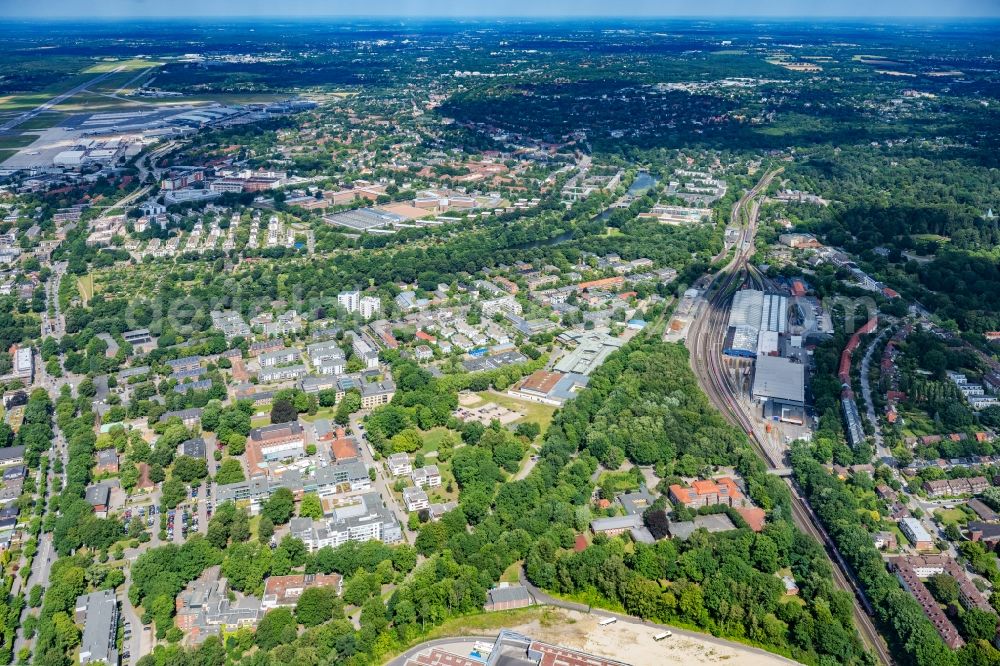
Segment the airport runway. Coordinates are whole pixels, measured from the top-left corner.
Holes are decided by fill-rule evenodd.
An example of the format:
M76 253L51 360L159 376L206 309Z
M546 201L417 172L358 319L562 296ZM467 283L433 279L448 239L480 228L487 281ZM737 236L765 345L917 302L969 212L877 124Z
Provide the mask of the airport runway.
M123 67L118 67L85 82L47 101L31 110L27 111L0 125L0 132L6 132L46 111L79 93L121 71Z

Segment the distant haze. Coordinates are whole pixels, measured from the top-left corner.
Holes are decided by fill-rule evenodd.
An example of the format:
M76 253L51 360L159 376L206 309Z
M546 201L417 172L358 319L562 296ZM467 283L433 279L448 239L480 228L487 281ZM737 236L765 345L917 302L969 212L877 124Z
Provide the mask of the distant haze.
M36 3L20 0L0 0L0 18L53 18L139 19L149 17L307 17L326 16L431 18L490 17L578 18L585 17L814 17L837 18L983 18L1000 17L1000 0L631 0L626 3L611 3L606 0L505 0L490 2L479 0L381 0L375 3L344 2L340 0L191 0L45 0Z

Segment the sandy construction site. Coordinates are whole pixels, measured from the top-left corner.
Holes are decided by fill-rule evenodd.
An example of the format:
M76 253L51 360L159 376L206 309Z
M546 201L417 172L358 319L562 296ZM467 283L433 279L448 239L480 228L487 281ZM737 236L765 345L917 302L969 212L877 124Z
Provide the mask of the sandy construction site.
M742 666L774 666L798 663L754 648L731 646L710 636L686 632L682 635L676 632L669 638L657 642L652 638L659 632L654 628L631 624L621 621L603 627L599 626L600 616L561 609L547 609L540 619L509 628L543 641L626 662L635 666L661 666L665 664L738 664Z

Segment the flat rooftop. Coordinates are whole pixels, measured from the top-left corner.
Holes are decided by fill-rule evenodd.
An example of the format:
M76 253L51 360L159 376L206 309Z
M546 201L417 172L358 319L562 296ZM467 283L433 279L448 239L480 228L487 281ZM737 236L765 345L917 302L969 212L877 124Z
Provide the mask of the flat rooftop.
M784 402L796 405L803 405L805 401L805 369L803 364L794 362L790 359L781 357L763 355L756 358L752 389L752 394L755 399L770 399L780 402Z

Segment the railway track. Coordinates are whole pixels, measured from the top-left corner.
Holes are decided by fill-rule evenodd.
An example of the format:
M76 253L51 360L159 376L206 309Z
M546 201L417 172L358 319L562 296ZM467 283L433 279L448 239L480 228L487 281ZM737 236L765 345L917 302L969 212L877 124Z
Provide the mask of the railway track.
M714 276L706 292L703 310L693 323L688 335L692 368L713 405L729 420L747 433L754 448L772 470L784 466L782 456L771 451L764 436L739 402L738 390L734 385L722 353L733 292L746 283L757 288L765 287L765 278L748 263L754 251L753 240L756 234L760 204L759 196L782 170L777 168L767 174L733 206L731 224L737 225L745 218L746 230L738 244L732 260ZM799 494L793 482L788 480L791 490L793 519L797 526L823 544L832 563L835 582L840 588L852 592L855 622L865 642L877 655L883 664L893 664L887 647L871 620L872 608L863 590L808 503Z

